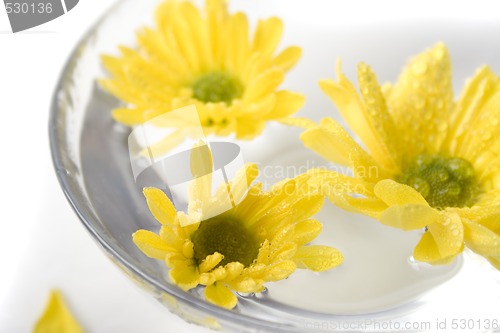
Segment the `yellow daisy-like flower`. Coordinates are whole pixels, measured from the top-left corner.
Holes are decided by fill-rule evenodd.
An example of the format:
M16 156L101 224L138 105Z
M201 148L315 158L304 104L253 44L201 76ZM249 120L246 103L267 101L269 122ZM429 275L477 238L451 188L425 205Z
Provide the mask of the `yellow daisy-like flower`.
M205 193L212 187L205 181L196 181L190 191L188 214L177 211L163 191L155 188L146 188L144 192L150 211L162 226L158 235L151 231L140 230L133 234L133 241L147 256L165 261L169 269L170 279L184 290L188 290L200 285L206 286L204 293L207 301L226 308L233 308L237 303L237 298L232 291L247 293L263 291L265 282L283 280L294 272L296 268L305 268L318 272L327 270L340 264L343 257L338 250L327 246L315 245L306 245L322 231L322 225L309 217L319 211L324 200L321 194L309 194L304 189L307 185L306 175L283 181L273 186L269 192L263 191L261 182L251 186L245 196L245 191L258 174L257 166L251 163L238 172L234 182L220 186L215 196L208 199ZM197 223L188 220L199 220L201 215L207 215L225 201L223 193L232 193L232 200L239 203L223 213Z
M286 73L301 57L301 49L295 46L287 48L275 55L283 30L282 20L275 17L259 21L252 39L249 38L249 22L243 13L229 14L225 0L206 0L205 9L199 9L189 1L167 0L156 9L156 28L144 28L137 36L138 46L136 50L125 47L120 48L120 57L103 56L102 61L112 78L100 80L102 87L126 103L125 107L118 108L113 111L114 119L126 125L136 125L175 109L192 104L196 105L205 134L228 135L235 132L237 138L250 139L259 134L267 121L287 117L302 107L304 100L302 95L277 88L283 81Z
M414 259L434 264L444 264L452 261L466 246L489 260L493 266L500 270L500 136L500 79L486 66L482 67L468 83L459 99L453 101L450 58L446 47L442 43L437 45L412 59L402 73L396 84L380 86L370 67L362 63L358 67L359 95L352 83L342 74L339 64L337 70L338 80L320 80L320 87L333 101L350 127L364 143L364 149L333 119L323 119L318 125L305 122L307 129L301 136L304 144L332 162L349 166L353 172L352 176L324 170L313 170L311 183L319 186L332 202L344 208L374 217L384 224L405 230L426 229L414 252Z

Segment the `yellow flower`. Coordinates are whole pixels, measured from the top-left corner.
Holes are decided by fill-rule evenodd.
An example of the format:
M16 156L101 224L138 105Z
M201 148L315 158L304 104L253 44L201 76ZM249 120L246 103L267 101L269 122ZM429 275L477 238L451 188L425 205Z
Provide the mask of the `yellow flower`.
M102 87L127 104L113 111L114 119L126 125L137 125L174 109L193 104L197 107L205 134L228 135L235 132L237 138L249 139L259 134L267 121L284 118L300 109L305 101L302 95L284 90L277 90L289 69L295 65L301 55L301 49L295 46L286 48L276 55L276 50L283 31L282 21L275 17L259 21L252 39L249 35L249 24L246 16L242 13L229 14L225 0L206 0L205 9L198 9L189 1L167 0L156 9L156 28L144 28L137 35L137 50L120 46L120 57L102 56L102 62L112 77L100 81Z
M333 119L323 119L318 125L296 120L308 129L300 136L304 144L332 162L349 166L352 171L352 176L324 170L313 170L311 184L320 187L332 202L346 209L374 217L384 224L405 230L426 229L414 252L414 259L434 264L444 264L452 261L466 246L489 260L496 268L500 270L500 136L500 79L486 66L482 67L468 83L459 99L453 102L450 61L447 49L442 43L437 45L412 59L402 73L397 84L380 86L370 67L362 63L358 67L359 95L354 86L341 72L339 63L337 70L338 80L321 80L320 86L336 105L346 122L363 143L363 148Z
M62 332L67 333L83 333L82 329L69 310L65 304L61 294L57 291L51 291L50 298L46 308L43 314L37 322L33 331L35 333L58 333Z
M323 196L319 194L311 194L304 190L307 185L307 177L304 175L275 184L269 192L263 191L261 182L251 186L245 196L245 191L258 174L257 165L249 164L240 170L232 183L223 183L218 189L215 196L209 198L204 192L212 187L209 181L197 179L189 194L188 214L177 211L162 190L154 188L145 188L144 193L150 211L161 225L159 234L145 230L140 230L133 234L133 241L147 256L165 261L169 269L170 280L186 291L200 285L206 286L204 294L207 301L226 308L233 308L238 302L232 291L247 293L263 291L265 282L276 281L286 278L298 268L305 268L319 272L340 265L343 255L337 250L328 246L314 245L306 245L321 232L322 226L319 222L309 218L319 210L323 204ZM232 193L232 200L239 203L223 213L204 219L202 215L207 215L225 201L223 193ZM197 220L202 222L192 223Z

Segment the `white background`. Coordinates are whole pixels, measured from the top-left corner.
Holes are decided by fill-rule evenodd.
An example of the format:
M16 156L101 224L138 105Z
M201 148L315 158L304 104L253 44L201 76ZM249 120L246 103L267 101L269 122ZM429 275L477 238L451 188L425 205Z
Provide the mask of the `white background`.
M53 21L25 32L12 35L5 10L0 6L0 195L0 213L0 333L15 333L30 332L36 320L43 310L50 290L55 287L62 291L71 309L87 332L119 332L123 333L142 332L199 332L206 331L188 324L173 315L137 287L108 260L86 232L67 203L57 182L51 163L48 139L48 115L52 93L65 61L81 36L100 15L112 4L113 0L80 0L79 4L67 14ZM358 21L378 19L395 11L403 19L425 15L436 17L447 12L449 17L494 19L499 17L493 1L427 1L417 1L419 5L407 11L404 1L350 1L335 12L317 11L318 15L332 15L332 19L347 20L353 17ZM500 43L499 35L492 43Z

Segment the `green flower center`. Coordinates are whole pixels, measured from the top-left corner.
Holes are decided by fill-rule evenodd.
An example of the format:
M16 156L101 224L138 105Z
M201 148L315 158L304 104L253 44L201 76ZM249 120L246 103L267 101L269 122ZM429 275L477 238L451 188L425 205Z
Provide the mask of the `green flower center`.
M257 257L260 248L260 244L256 237L240 223L236 220L229 218L215 217L201 222L199 228L192 234L191 239L194 245L194 257L198 265L208 256L217 252L224 255L224 259L220 262L218 266L223 266L231 262L240 262L246 267L250 266Z
M443 209L447 207L459 207L470 206L474 204L480 191L479 185L476 180L475 171L470 162L458 157L450 158L439 156L421 155L396 179L401 183L408 185L416 189L427 201L432 207Z
M211 102L215 103L220 102L224 102L229 105L234 99L241 97L243 91L243 87L240 81L227 73L220 71L213 72L202 75L196 79L192 85L193 97L200 101L207 103Z

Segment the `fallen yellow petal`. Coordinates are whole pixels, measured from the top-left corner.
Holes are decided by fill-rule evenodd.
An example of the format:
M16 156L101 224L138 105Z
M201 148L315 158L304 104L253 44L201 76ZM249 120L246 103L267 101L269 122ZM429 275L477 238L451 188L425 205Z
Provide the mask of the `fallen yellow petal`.
M65 304L61 294L59 291L53 290L50 295L49 301L43 314L39 319L34 328L34 333L83 333L82 329Z

